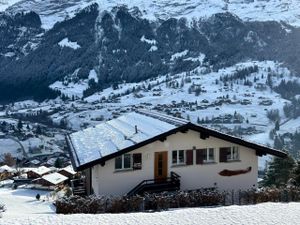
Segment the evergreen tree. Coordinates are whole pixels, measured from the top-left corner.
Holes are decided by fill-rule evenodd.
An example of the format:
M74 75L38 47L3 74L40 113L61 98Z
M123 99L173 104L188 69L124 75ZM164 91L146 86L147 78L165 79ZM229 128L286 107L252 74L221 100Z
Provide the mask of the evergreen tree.
M295 184L298 186L300 186L300 163L298 160L297 165L294 172L294 176Z
M59 158L57 158L54 164L55 167L58 168L62 168L62 164L63 164L62 160Z
M187 120L190 121L190 117L188 113L187 118Z
M42 131L40 125L37 125L36 130L36 134L41 135L42 133Z
M284 140L280 135L276 135L274 141L274 148L275 148L280 150L284 148Z
M20 118L18 121L17 127L19 131L23 128L23 124Z
M289 155L285 158L274 157L273 160L269 163L266 175L263 182L264 186L271 186L282 187L286 185L288 180L293 176L293 169L295 165L295 160Z
M280 127L279 120L276 120L275 125L275 130L278 131L279 131Z

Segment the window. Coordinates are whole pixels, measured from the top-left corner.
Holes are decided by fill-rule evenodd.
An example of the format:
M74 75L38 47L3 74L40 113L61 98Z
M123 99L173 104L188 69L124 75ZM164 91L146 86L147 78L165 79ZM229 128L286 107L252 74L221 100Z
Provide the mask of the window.
M172 152L172 164L176 165L177 164L183 164L185 163L185 159L184 150L175 150L173 151Z
M122 169L122 156L119 156L115 158L115 169L117 170Z
M140 170L142 167L142 154L140 153L135 153L133 154L126 154L119 156L115 158L115 169L118 170L130 169L132 168L134 170Z
M202 149L197 149L196 152L196 164L201 164L210 162L214 162L215 161L214 156L214 148L206 148Z
M125 154L123 155L124 159L124 163L123 166L124 164L123 168L126 169L131 168L131 155L129 154Z
M220 162L225 162L239 160L239 151L238 147L234 146L235 147L224 147L220 148Z
M227 159L230 160L239 160L239 150L237 146L235 146L231 148L231 152L230 156L227 156Z
M142 154L140 153L135 153L131 156L133 156L133 169L136 170L140 170L142 167Z
M214 148L206 148L208 149L204 149L203 160L205 162L214 162Z

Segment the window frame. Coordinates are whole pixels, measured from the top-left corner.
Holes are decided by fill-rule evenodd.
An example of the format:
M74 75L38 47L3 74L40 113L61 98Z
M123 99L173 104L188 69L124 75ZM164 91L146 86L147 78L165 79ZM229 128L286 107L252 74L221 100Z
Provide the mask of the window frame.
M227 161L236 161L240 160L240 155L238 146L232 146L230 149L230 159L227 159ZM236 158L234 157L235 155L234 151L236 151L237 158L236 156Z
M180 165L186 165L186 158L185 153L186 155L186 150L179 149L181 150L172 150L172 164L173 166ZM179 161L181 157L180 156L180 152L182 152L182 156L183 160L182 162ZM174 153L176 153L176 162L174 162Z
M119 156L115 157L115 171L133 170L133 159L132 154L126 153L127 154L123 154ZM125 155L127 156L129 155L130 162L128 163L130 164L129 167L125 167ZM116 162L117 158L120 158L121 156L121 168L116 168Z
M212 147L208 148L204 148L205 151L206 149L206 159L203 155L203 164L208 163L214 163L215 161L215 148L211 148ZM213 159L210 159L210 150L212 150L213 154Z
M220 147L219 150L220 158L220 162L231 162L240 161L240 151L238 146L232 146L230 147ZM220 151L225 151L225 148L227 152L223 153ZM224 154L226 155L223 155Z

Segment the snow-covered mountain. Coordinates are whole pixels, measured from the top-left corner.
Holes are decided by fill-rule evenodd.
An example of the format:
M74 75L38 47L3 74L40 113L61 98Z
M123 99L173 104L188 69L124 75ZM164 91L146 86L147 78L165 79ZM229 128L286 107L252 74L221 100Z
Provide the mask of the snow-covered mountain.
M267 1L197 1L193 0L185 1L149 1L125 0L121 1L111 0L72 0L68 1L56 0L21 0L17 2L9 2L10 6L0 16L0 34L2 38L0 45L0 101L19 99L25 97L41 99L58 96L47 88L54 83L71 81L77 85L81 82L88 86L85 97L111 85L127 82L136 82L166 74L190 71L199 66L199 61L194 58L205 56L204 60L205 66L217 69L233 65L246 60L272 60L284 63L293 71L300 72L300 60L298 56L300 28L288 24L297 25L298 1L284 2L275 0ZM89 81L91 70L96 78L97 82ZM285 21L288 23L279 23L275 21ZM185 57L179 57L181 53Z
M75 16L76 13L94 2L93 0L36 0L12 0L17 3L11 5L10 7L6 9L7 12L15 14L15 13L33 11L39 15L41 19L42 23L42 28L49 30L53 27L55 23L60 22L64 20Z
M33 11L40 15L43 28L48 29L52 28L56 22L60 22L66 18L71 18L80 10L93 3L99 3L101 12L105 10L109 11L118 6L125 5L134 12L139 8L139 13L143 18L151 20L177 18L185 17L189 19L198 18L207 18L217 13L222 13L229 12L236 15L245 21L273 21L282 22L295 26L300 26L300 0L291 0L287 1L277 0L206 0L201 1L195 0L188 0L186 1L178 0L97 0L48 0L0 0L0 10L6 10L15 13L25 11Z

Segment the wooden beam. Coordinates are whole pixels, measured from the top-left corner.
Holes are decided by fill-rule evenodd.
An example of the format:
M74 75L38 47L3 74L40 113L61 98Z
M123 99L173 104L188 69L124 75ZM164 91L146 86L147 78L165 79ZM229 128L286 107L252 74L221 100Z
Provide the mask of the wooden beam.
M163 137L158 140L162 142L163 142L167 140L167 137Z
M265 154L261 151L256 150L256 155L262 157L263 155L267 155Z
M208 138L209 138L209 134L204 132L200 132L200 138L204 140Z

